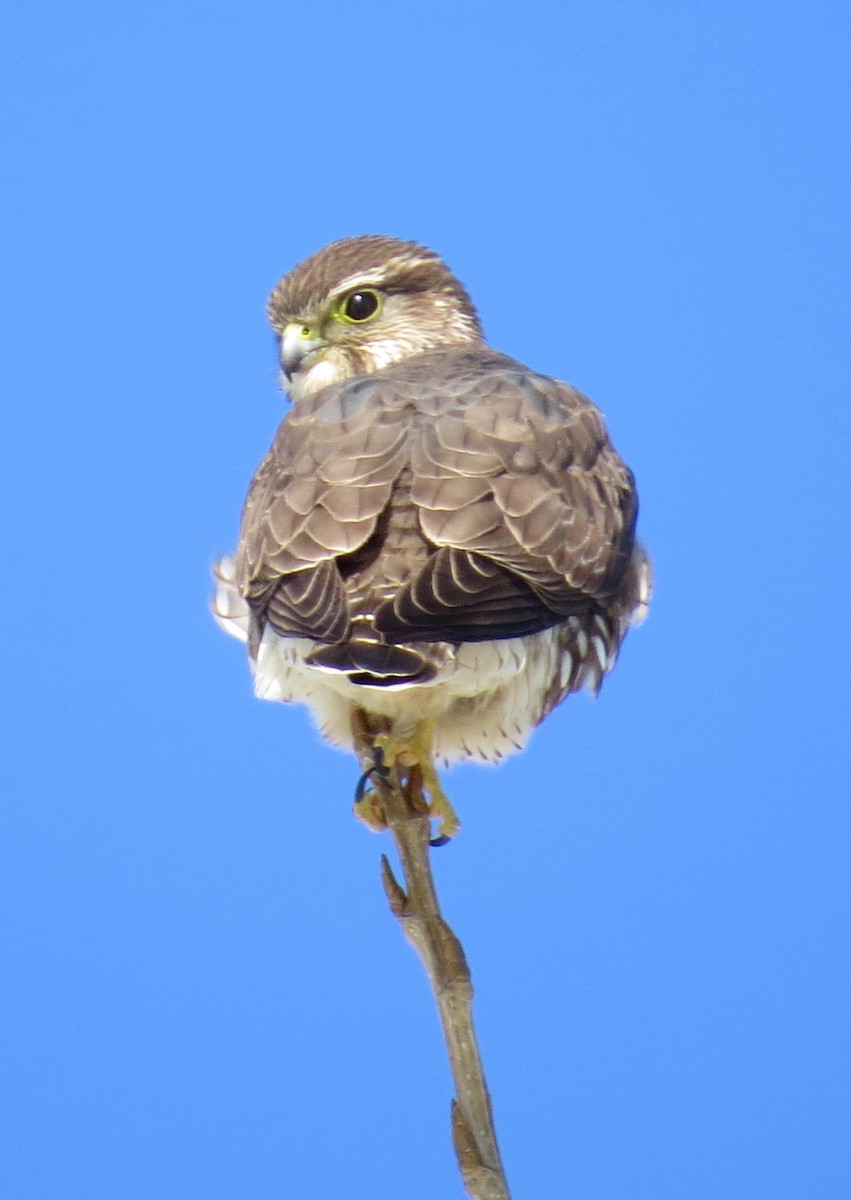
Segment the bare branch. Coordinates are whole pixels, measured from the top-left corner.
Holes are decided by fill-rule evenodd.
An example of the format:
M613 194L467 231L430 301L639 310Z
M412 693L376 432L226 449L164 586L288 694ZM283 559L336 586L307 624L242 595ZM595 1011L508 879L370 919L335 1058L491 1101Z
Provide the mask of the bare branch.
M499 1152L487 1087L472 1018L473 985L461 943L441 915L431 869L429 840L431 828L418 768L413 767L401 781L395 770L381 787L380 796L383 813L398 850L404 874L406 890L396 881L386 856L382 856L382 879L391 910L423 961L436 1000L456 1091L451 1110L452 1138L465 1188L472 1200L510 1200Z

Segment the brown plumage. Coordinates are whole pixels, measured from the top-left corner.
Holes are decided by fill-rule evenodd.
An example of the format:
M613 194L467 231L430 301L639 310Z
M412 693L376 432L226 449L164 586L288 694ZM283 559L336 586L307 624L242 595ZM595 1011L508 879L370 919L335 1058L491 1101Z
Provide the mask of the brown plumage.
M635 539L637 500L632 474L614 451L599 411L580 393L488 348L468 294L437 256L417 245L386 238L356 238L333 244L295 268L274 290L269 305L295 401L253 481L245 504L237 559L222 562L216 613L228 630L248 639L258 695L308 703L328 739L351 747L351 713L354 706L379 716L401 737L425 718L433 723L434 752L445 759L497 757L522 745L531 729L572 690L600 687L630 624L644 615L650 587L649 561Z

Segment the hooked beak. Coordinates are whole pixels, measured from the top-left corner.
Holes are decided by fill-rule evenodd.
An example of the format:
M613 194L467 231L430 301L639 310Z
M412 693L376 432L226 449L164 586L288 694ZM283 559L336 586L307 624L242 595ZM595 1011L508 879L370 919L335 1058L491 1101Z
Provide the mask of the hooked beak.
M294 322L285 326L281 342L281 362L288 381L304 366L310 366L319 352L327 346L327 342L320 337L308 326Z

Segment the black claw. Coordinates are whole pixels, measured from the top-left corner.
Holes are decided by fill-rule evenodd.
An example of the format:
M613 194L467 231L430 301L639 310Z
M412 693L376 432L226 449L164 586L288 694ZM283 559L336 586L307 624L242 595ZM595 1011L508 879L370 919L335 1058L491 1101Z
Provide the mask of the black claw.
M452 839L446 835L438 835L438 836L429 840L429 845L434 848L441 847L449 843Z
M355 791L355 802L359 803L364 799L371 776L376 775L383 779L389 778L389 768L384 765L384 753L382 747L374 747L373 752L374 762L373 766L364 772L358 780Z
M373 767L361 774L355 789L355 804L361 803L366 792L369 779L373 772Z

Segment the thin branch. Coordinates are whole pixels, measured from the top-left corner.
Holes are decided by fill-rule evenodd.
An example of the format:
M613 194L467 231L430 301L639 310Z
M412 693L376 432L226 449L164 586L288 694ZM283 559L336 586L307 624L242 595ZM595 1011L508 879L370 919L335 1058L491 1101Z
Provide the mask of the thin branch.
M510 1200L493 1124L492 1109L472 1019L473 986L462 944L441 915L431 868L429 841L431 830L419 769L414 766L400 778L395 769L385 781L379 781L381 807L398 851L404 873L405 889L398 883L384 854L381 861L382 882L392 911L423 962L435 996L456 1091L451 1107L452 1138L464 1185L471 1200ZM368 762L366 739L356 738L356 747Z

